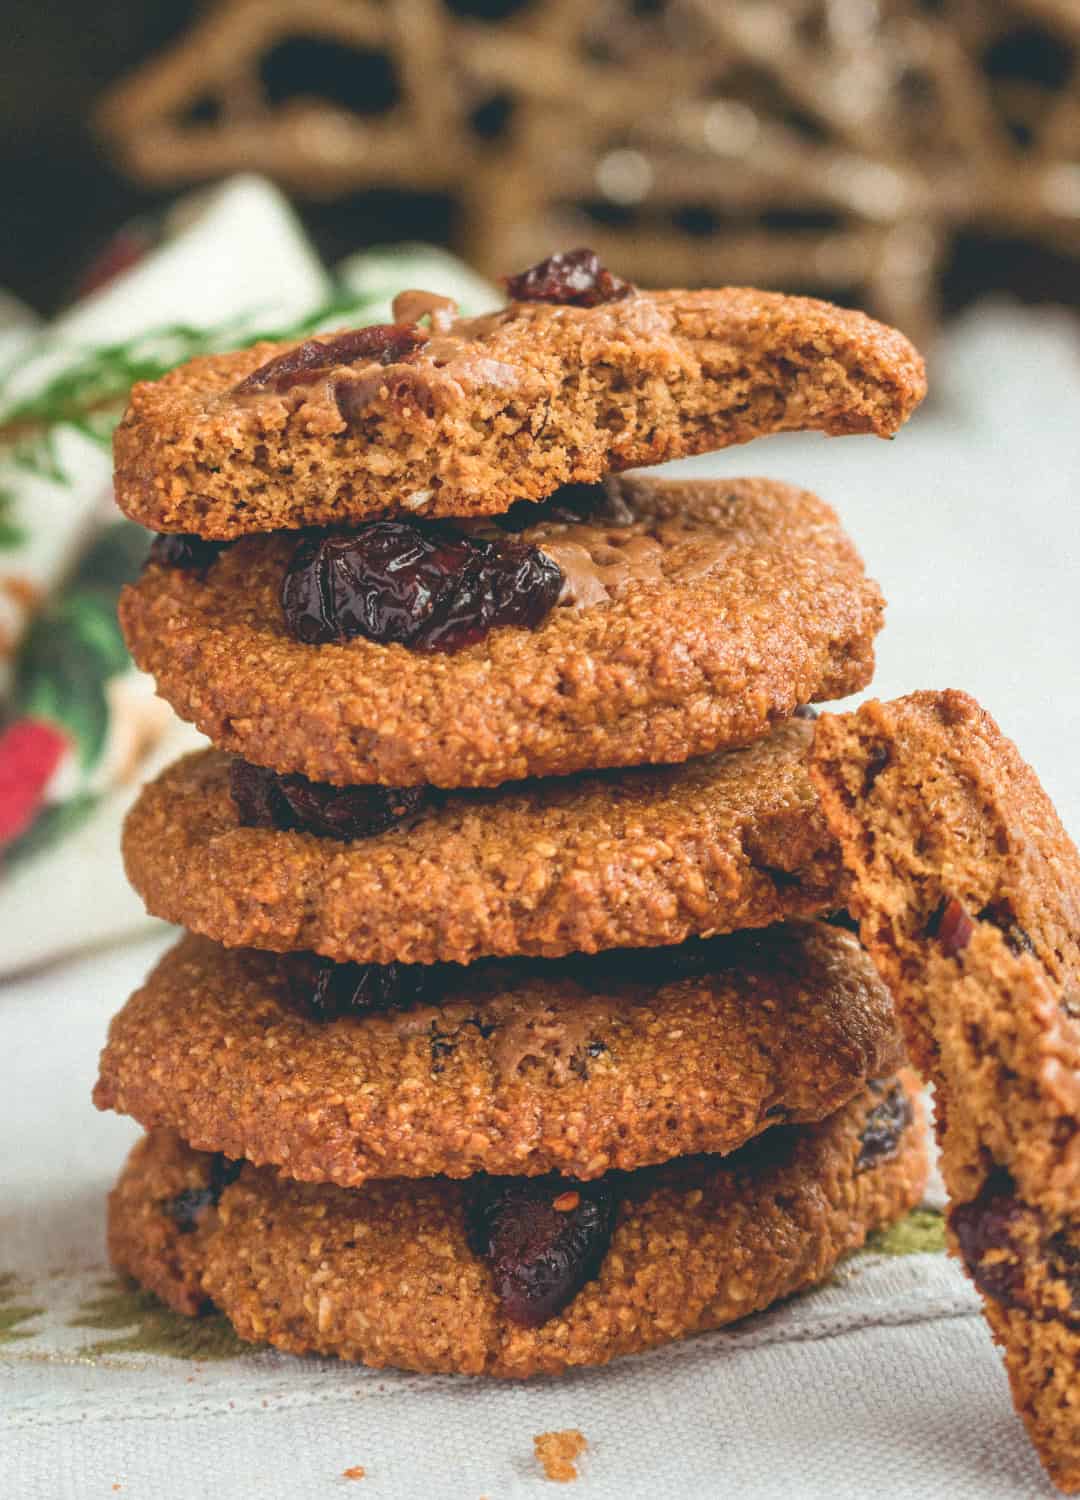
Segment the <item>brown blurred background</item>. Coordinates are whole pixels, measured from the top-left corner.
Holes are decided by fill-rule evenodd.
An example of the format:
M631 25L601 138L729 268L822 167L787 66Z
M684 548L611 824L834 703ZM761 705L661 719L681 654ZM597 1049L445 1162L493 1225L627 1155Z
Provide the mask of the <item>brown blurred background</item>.
M594 243L615 270L647 284L752 281L863 303L923 337L936 318L997 287L1029 300L1080 301L1080 0L602 0L206 0L203 4L133 0L8 0L0 87L4 208L0 282L45 313L57 309L81 286L119 224L152 213L187 187L247 168L271 175L289 192L318 247L329 260L369 244L414 237L452 246L489 273L509 270L567 243Z

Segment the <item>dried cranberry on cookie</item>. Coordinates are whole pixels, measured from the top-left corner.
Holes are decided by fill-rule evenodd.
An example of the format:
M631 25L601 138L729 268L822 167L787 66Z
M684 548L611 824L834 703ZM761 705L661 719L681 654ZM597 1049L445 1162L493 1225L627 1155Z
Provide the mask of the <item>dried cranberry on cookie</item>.
M276 771L340 785L494 786L512 780L606 767L675 762L760 738L803 703L844 697L869 682L882 599L830 508L808 492L765 480L675 481L637 477L561 492L542 507L521 507L495 523L375 523L337 541L287 533L242 538L199 573L152 560L120 599L120 619L131 653L182 717L194 720L216 745ZM377 545L360 540L378 530Z
M395 301L395 323L195 359L155 382L136 384L115 438L117 501L128 516L151 528L228 539L255 531L357 523L388 515L459 516L500 513L520 499L540 501L564 484L599 481L609 473L720 448L784 429L893 435L926 393L922 359L902 335L861 314L819 301L746 289L643 292L612 275L586 250L551 258L508 281L511 303L484 317L458 320L445 299L407 291Z

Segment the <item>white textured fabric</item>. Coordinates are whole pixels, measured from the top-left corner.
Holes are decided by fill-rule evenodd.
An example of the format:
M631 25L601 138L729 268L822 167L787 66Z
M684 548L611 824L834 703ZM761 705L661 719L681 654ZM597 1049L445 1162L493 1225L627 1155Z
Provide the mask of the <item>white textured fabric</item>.
M147 968L162 938L0 985L0 1161L0 1496L29 1500L203 1500L307 1500L350 1493L345 1468L364 1466L361 1494L501 1500L545 1491L531 1448L534 1433L575 1426L589 1439L577 1492L594 1500L713 1496L853 1500L874 1496L978 1500L1052 1495L1012 1411L1003 1371L966 1282L941 1255L855 1257L828 1287L734 1329L593 1372L512 1387L474 1380L426 1379L256 1353L205 1365L145 1354L85 1350L124 1335L69 1326L108 1277L102 1254L103 1198L136 1131L129 1121L94 1114L87 1100L107 1019ZM1075 493L1080 437L1074 414L1080 388L1075 327L1064 318L996 309L967 320L939 361L936 400L891 447L868 439L783 438L688 465L693 472L770 474L812 486L837 506L891 602L875 691L886 696L921 686L964 686L978 694L1037 767L1073 830L1080 824L1077 579L1080 556ZM54 891L54 921L82 899L79 888ZM13 1306L45 1310L13 1322Z

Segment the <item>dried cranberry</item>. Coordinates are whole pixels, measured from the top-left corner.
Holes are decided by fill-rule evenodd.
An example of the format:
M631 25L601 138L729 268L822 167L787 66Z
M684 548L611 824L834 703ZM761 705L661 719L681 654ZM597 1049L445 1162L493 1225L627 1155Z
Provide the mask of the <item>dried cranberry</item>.
M157 534L149 549L146 561L164 567L188 571L203 576L218 558L225 544L186 534Z
M929 935L937 938L945 955L949 957L957 957L968 945L974 932L974 923L961 901L953 896L944 899L932 918L928 930Z
M386 366L407 361L428 341L429 335L414 325L382 324L343 332L333 337L308 340L273 358L250 374L235 387L236 394L272 391L281 393L296 385L313 381L321 372L337 367L361 362Z
M417 812L432 795L432 789L424 786L399 789L379 786L338 787L312 782L300 775L282 775L237 758L230 764L230 790L242 826L307 832L348 842L380 833Z
M859 1154L856 1161L856 1171L862 1171L874 1166L895 1153L904 1132L912 1123L913 1115L911 1103L902 1086L895 1081L887 1085L878 1080L869 1085L877 1092L887 1090L867 1116L861 1133Z
M351 1015L361 1015L408 1007L422 998L429 998L437 985L437 967L394 962L384 965L335 962L327 958L309 954L283 956L281 962L293 1001L313 1020L328 1021Z
M199 1221L208 1208L216 1207L225 1188L237 1178L244 1164L243 1160L233 1160L218 1152L211 1159L209 1180L204 1187L183 1189L178 1195L162 1204L162 1211L173 1220L180 1234L192 1233L198 1226Z
M1019 1198L1011 1173L995 1165L975 1199L952 1207L949 1222L977 1289L1005 1306L1022 1308L1041 1317L1059 1319L1071 1327L1077 1326L1080 1309L1080 1250L1063 1231L1046 1237L1045 1221L1039 1209ZM1051 1283L1064 1287L1070 1299L1066 1310L1051 1292L1049 1306L1035 1307L1026 1284L1025 1267L1033 1262Z
M793 717L797 719L808 720L816 720L819 716L819 711L812 704L803 704L796 707L793 713Z
M614 276L602 266L596 253L586 247L551 256L519 274L503 279L510 296L515 301L552 303L589 308L602 303L621 300L634 294L636 289L632 284Z
M470 1181L466 1210L466 1231L471 1249L489 1261L495 1292L508 1319L525 1327L538 1327L559 1313L587 1282L597 1277L614 1228L616 1202L613 1187L605 1180L583 1183L552 1175L533 1179L476 1177Z
M496 626L536 627L556 603L564 581L561 567L539 549L524 543L476 540L441 524L387 520L374 522L349 535L309 536L299 544L285 572L281 595L287 627L297 639L310 644L343 641L359 636L382 643L398 643L422 650L454 651L475 642Z
M949 1216L950 1227L955 1235L963 1258L978 1289L1006 1306L1028 1306L1028 1300L1024 1288L1023 1228L1035 1211L1017 1197L1013 1179L1006 1169L998 1167L988 1176L975 1200L954 1205Z

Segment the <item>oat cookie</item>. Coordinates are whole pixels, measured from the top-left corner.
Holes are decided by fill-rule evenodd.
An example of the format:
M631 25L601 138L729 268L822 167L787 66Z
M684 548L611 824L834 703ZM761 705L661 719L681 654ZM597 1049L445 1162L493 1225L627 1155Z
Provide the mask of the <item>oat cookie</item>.
M244 826L229 781L237 763L219 751L198 752L175 763L145 788L124 826L124 856L129 878L151 913L226 944L282 951L310 949L339 961L433 963L502 955L556 956L615 947L652 947L834 910L846 901L838 851L824 824L805 764L813 726L793 718L756 745L673 766L513 784L494 791L460 791L419 803L398 825L350 841L288 828Z
M663 950L635 950L560 961L517 961L403 972L331 971L346 982L344 1004L315 1002L322 966L247 950L226 950L190 934L180 940L112 1022L94 1100L99 1106L131 1114L145 1127L170 1126L197 1148L279 1166L294 1178L355 1186L372 1177L561 1172L585 1179L698 1151L730 1151L778 1120L817 1120L842 1105L872 1077L894 1070L902 1056L888 994L852 935L823 923L802 922ZM375 1001L383 1010L354 1012L384 980Z
M540 500L568 482L593 482L614 471L710 450L788 428L892 436L926 391L922 360L903 336L864 315L817 301L745 289L640 293L591 308L516 301L495 314L423 331L409 324L328 336L298 346L261 344L244 351L195 359L156 382L136 384L115 438L116 498L127 515L153 529L228 539L255 531L360 522L383 514L471 515L504 511L517 499ZM438 300L407 293L394 310L404 320L429 313L446 325ZM252 379L273 359L278 373Z
M137 1145L109 1202L109 1248L113 1261L181 1312L194 1313L209 1302L226 1314L241 1337L295 1353L331 1354L373 1365L518 1378L598 1364L733 1321L825 1278L842 1255L919 1202L926 1171L924 1139L911 1080L904 1077L868 1089L821 1125L777 1127L730 1158L696 1157L614 1178L606 1185L612 1212L590 1276L559 1310L534 1327L511 1317L497 1291L495 1263L475 1249L469 1220L471 1184L440 1179L384 1182L357 1189L297 1184L268 1168L236 1167L186 1147L171 1130L154 1131Z
M963 692L924 693L889 703L871 702L854 715L820 719L814 766L824 805L854 879L850 907L860 920L863 940L895 996L913 1058L935 1083L944 1175L951 1199L951 1242L979 1290L996 1340L1004 1349L1016 1405L1053 1480L1068 1493L1080 1490L1080 1006L1080 859L1036 777L990 717Z
M536 629L502 628L451 654L356 638L341 644L308 645L288 633L280 599L283 576L297 543L291 536L249 537L227 548L203 572L153 563L121 597L119 616L136 663L155 675L160 693L218 745L260 765L334 784L490 786L511 780L613 766L674 762L760 738L799 704L842 697L865 685L873 672L873 639L882 623L882 598L829 507L805 491L765 480L678 482L637 478L614 482L631 520L614 528L550 521L521 535L563 558L576 586Z

